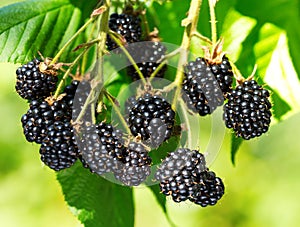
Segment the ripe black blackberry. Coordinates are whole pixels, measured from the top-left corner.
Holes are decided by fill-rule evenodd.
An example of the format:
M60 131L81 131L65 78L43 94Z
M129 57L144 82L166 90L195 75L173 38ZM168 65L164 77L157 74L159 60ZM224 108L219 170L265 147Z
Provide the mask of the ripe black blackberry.
M17 79L16 83L15 88L18 94L23 98L29 100L33 100L43 98L50 96L53 91L55 90L58 79L56 75L56 70L41 70L40 67L44 63L37 59L33 60L23 65L16 70Z
M24 134L28 142L35 142L41 144L44 138L47 134L48 128L52 125L57 121L69 122L71 119L71 110L67 104L64 99L60 100L57 100L53 102L50 102L42 100L34 100L30 102L29 110L22 116L21 120Z
M215 77L218 82L220 88L224 96L225 97L226 97L228 93L232 91L233 74L231 65L230 64L229 59L224 55L223 54L222 60L218 63L209 63L211 70Z
M164 45L157 41L148 41L146 42L141 42L133 44L128 48L129 53L130 53L144 77L150 77L152 73L156 70L159 65L158 61L164 57L166 52L166 48ZM127 67L127 74L134 80L139 80L140 78L139 74L137 72L133 66L134 65L131 65ZM156 75L156 77L163 77L164 74L167 68L167 65L164 65Z
M47 132L46 136L43 140L40 150L41 159L47 166L56 171L62 170L63 169L68 168L74 164L77 159L79 154L77 145L74 138L73 129L70 122L55 121L52 125L47 128Z
M151 171L150 169L150 165L152 161L148 153L145 149L143 145L139 144L140 143L131 142L128 146L126 150L126 154L123 160L123 165L121 165L121 169L118 169L118 171L115 171L115 178L124 184L128 186L137 186L147 179L146 178L150 175Z
M82 80L84 81L73 80L70 85L69 85L64 88L64 92L65 94L64 98L72 110L72 119L75 121L79 115L91 90L91 86L89 82L90 81ZM91 106L92 105L88 106L83 117L84 121L91 122L92 117L92 113ZM97 110L93 110L94 112Z
M105 173L118 171L120 169L126 153L126 150L123 144L120 131L113 129L112 125L102 122L96 125L89 124L83 128L82 133L82 140L78 145L81 152L83 165L87 165L91 172L101 175Z
M167 195L171 195L173 200L176 202L181 202L189 199L194 192L194 186L198 175L207 170L204 155L195 150L191 150L187 148L180 148L175 151L170 153L166 159L162 162L155 174L155 179L160 182L160 188L163 194Z
M198 58L194 61L189 62L185 69L185 75L182 86L183 92L183 98L187 105L189 109L194 110L192 111L197 112L202 116L204 116L212 113L216 108L224 103L224 98L231 89L232 79L233 73L232 75L231 67L229 63L228 59L225 55L220 63L211 63L206 59L202 58Z
M249 80L243 82L235 88L232 92L228 94L228 102L224 106L224 112L223 117L225 124L227 128L232 128L237 136L248 140L252 138L261 136L263 133L267 132L271 121L271 108L272 106L268 98L270 95L269 91L265 89L261 86L257 84L256 80Z
M134 136L140 135L142 140L144 140L153 146L158 146L164 141L170 138L174 124L175 118L175 113L172 109L170 104L163 98L159 96L147 93L142 96L138 98L130 110L128 119L129 127L131 131Z
M218 200L220 200L223 195L225 190L224 185L222 181L219 177L216 177L215 173L211 171L206 171L202 172L197 176L192 189L192 193L190 196L189 200L194 203L203 206L201 207L205 207L208 205L214 205L216 204Z
M123 13L121 14L114 13L110 15L109 24L109 28L113 31L121 35L125 39L126 43L131 43L140 41L140 39L142 34L141 27L141 22L140 18L136 16ZM108 50L112 50L118 47L118 45L112 40L110 36L107 36L107 39L106 43Z

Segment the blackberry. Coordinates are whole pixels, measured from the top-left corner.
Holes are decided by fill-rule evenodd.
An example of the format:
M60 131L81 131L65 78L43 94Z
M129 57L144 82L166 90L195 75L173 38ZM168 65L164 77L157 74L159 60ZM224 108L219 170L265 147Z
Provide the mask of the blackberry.
M114 129L113 126L104 122L102 122L96 125L89 125L84 128L82 134L82 140L78 145L82 153L83 165L88 167L91 172L101 175L105 173L118 171L121 167L120 166L124 160L125 155L126 151L125 147L123 146L123 142L119 131Z
M164 141L170 138L174 124L175 118L175 113L172 109L170 104L163 98L159 96L147 93L142 96L138 98L132 107L129 112L129 116L128 120L129 124L129 128L134 136L140 135L142 140L144 140L154 146L158 146Z
M223 105L224 101L224 96L226 97L227 93L231 90L232 79L233 73L232 75L231 67L229 63L228 58L224 56L220 64L209 64L207 59L202 58L198 58L194 61L189 62L185 69L185 75L182 86L183 92L183 98L187 105L189 109L199 113L202 117L203 116L210 114L219 106Z
M233 74L231 65L230 64L229 59L224 55L221 62L219 63L215 63L209 64L211 70L215 77L218 82L220 88L224 96L225 97L226 97L228 93L232 91Z
M75 121L79 115L91 90L91 86L89 82L90 81L82 80L84 81L73 80L70 85L66 86L64 89L65 96L64 101L65 99L72 110L72 119ZM92 113L91 106L92 105L88 106L85 113L84 118L85 121L91 122L92 117ZM97 110L92 110L95 111Z
M162 44L159 42L155 42L149 41L147 42L142 42L136 43L130 46L128 51L130 53L144 77L150 77L152 73L156 70L159 65L158 60L162 59L164 56L166 52L166 47ZM137 80L141 78L140 77L139 75L133 66L134 65L131 65L127 67L127 73L133 80ZM164 65L156 75L156 77L163 77L164 74L167 68L167 65Z
M27 63L18 68L16 71L17 78L15 88L18 94L23 98L29 100L33 100L47 97L55 90L58 79L55 71L46 70L41 72L40 68L41 60L35 59Z
M176 202L181 202L189 199L194 192L194 186L198 175L207 170L204 155L195 150L191 150L186 148L182 148L170 153L168 157L162 162L155 174L155 179L160 182L160 188L163 194L167 195L171 195L173 200Z
M47 166L56 171L62 170L63 169L68 168L74 164L78 157L78 148L75 142L72 125L69 122L55 121L52 125L48 127L46 136L43 140L40 150L41 159Z
M46 101L40 100L34 100L30 102L29 110L22 116L21 120L24 134L28 142L35 142L41 144L44 138L47 134L48 128L53 125L55 121L59 121L68 122L71 120L71 110L64 100L57 100L50 104Z
M219 177L216 177L214 172L210 171L204 171L197 176L194 186L192 188L192 193L189 199L190 201L202 206L202 207L206 207L208 205L214 205L216 204L218 200L220 200L224 193L224 185L222 181Z
M121 181L124 184L128 186L137 186L143 182L149 176L151 171L150 169L150 165L152 161L148 154L143 145L137 143L131 142L128 146L126 150L126 154L121 167L118 172L115 172L115 176L117 180Z
M140 18L136 16L123 13L121 14L114 13L110 15L109 24L109 28L113 31L121 35L125 39L126 43L131 43L140 41L140 39L142 34L141 27L141 22ZM108 50L112 50L118 47L118 45L112 40L110 36L107 36L107 39L106 43Z
M245 81L236 87L232 92L228 94L228 102L224 106L224 110L223 117L225 124L227 128L232 128L237 136L248 140L252 138L261 136L263 133L267 132L271 121L271 110L270 110L272 106L268 98L270 95L269 91L263 88L254 80L248 80L250 81Z

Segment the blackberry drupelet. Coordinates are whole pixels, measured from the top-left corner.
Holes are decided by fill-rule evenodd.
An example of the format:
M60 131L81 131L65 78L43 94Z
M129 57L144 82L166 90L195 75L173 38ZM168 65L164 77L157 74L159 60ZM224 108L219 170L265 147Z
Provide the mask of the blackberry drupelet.
M41 144L44 138L47 134L48 128L52 125L57 121L70 122L71 118L71 109L67 104L64 99L60 100L57 100L50 104L46 101L40 100L34 100L30 102L29 110L22 116L21 120L24 134L28 142L35 142Z
M204 116L210 114L219 106L223 105L224 101L224 97L226 97L227 93L231 91L231 87L233 74L231 70L231 67L227 57L225 55L220 63L209 63L209 61L203 58L198 58L194 61L189 62L185 69L185 75L184 80L182 85L183 93L183 98L187 105L189 109L195 112L198 112L200 116Z
M142 34L141 27L141 22L140 18L136 16L123 13L121 14L114 13L110 15L109 24L109 28L113 31L121 35L125 39L126 43L131 43L140 41L140 39ZM107 39L106 43L108 50L112 50L118 47L118 45L112 40L110 36L107 36Z
M208 205L214 205L216 204L218 200L220 200L223 195L225 190L224 185L222 181L219 177L216 177L215 173L211 171L205 171L197 175L195 182L195 183L192 189L192 193L189 199L190 201L202 206L202 207L206 207Z
M124 184L128 186L137 186L147 179L146 178L150 175L151 170L150 169L150 165L152 161L150 157L142 144L131 142L128 146L126 150L126 154L123 161L123 165L121 167L117 172L115 170L115 178Z
M135 103L132 107L129 112L129 116L128 120L130 129L133 135L136 136L140 135L141 139L155 147L159 145L164 141L170 138L174 124L175 118L175 113L172 109L170 104L163 98L159 96L147 93L137 99Z
M265 89L261 86L257 84L256 80L250 80L243 82L235 88L232 92L228 94L228 102L224 106L224 110L223 117L225 124L227 128L232 128L237 136L248 140L252 138L261 136L264 133L268 131L271 120L271 108L272 106L268 98L270 95L269 91Z
M16 72L17 77L15 88L18 94L23 98L29 100L33 100L43 98L50 96L53 91L55 90L58 79L55 71L49 70L41 71L40 66L43 62L37 59L35 59L27 63L17 69Z
M207 170L204 155L195 150L191 150L186 148L180 148L175 151L170 153L166 159L162 162L155 174L155 179L160 182L160 188L163 194L167 195L171 195L173 200L176 202L181 202L186 200L190 198L193 193L194 186L198 175Z
M78 148L76 144L73 132L73 129L70 122L55 121L52 125L47 128L47 134L42 143L40 150L41 159L47 166L56 171L58 171L63 169L68 168L74 164L78 157L79 151L78 153Z
M133 44L128 48L129 53L130 53L144 77L150 77L152 73L156 70L159 65L158 61L164 57L166 52L166 47L162 44L159 42L148 41L146 42L141 42ZM138 74L133 65L131 65L127 67L127 74L134 80L139 80L140 78L139 74ZM164 74L167 68L167 65L164 65L156 75L156 77L163 77Z
M90 124L83 129L81 142L78 145L81 152L83 165L87 165L91 172L101 175L110 172L116 172L121 169L122 162L124 159L126 152L121 136L121 133L113 128L112 125L102 122L100 123L96 125Z

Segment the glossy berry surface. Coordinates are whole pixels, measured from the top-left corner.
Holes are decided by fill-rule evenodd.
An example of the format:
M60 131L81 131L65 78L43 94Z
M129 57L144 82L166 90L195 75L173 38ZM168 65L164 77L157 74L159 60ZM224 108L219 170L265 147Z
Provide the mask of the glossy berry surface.
M43 140L47 133L49 127L53 125L57 121L70 122L71 118L71 110L68 104L63 100L59 100L55 101L50 105L47 101L39 100L34 100L30 102L29 110L23 115L21 119L24 134L28 142L34 142L40 144Z
M46 136L43 140L42 144L40 148L40 154L42 162L49 167L55 171L59 171L63 169L68 168L74 164L78 157L78 148L75 142L72 125L68 122L55 121L52 125L48 127Z
M228 59L224 55L222 62L218 64L210 64L203 58L198 58L194 61L189 62L185 69L185 75L182 86L183 98L187 105L193 112L197 112L200 116L204 116L210 114L219 106L223 105L224 99L229 91L231 91L232 79L233 75L231 69Z
M126 150L123 145L123 143L120 132L114 129L113 126L104 122L95 125L91 124L83 128L82 133L82 139L78 145L82 159L83 165L89 168L91 172L101 175L105 173L118 171L121 167L120 166L124 158Z
M110 15L109 24L109 28L120 35L125 39L126 43L132 43L140 41L141 35L142 35L141 26L141 22L140 18L133 15L131 15L123 13L121 14L113 13ZM106 43L108 50L112 50L118 47L118 45L112 40L110 36L108 36L107 39Z
M160 182L160 188L162 193L166 195L171 195L173 200L176 202L181 202L187 200L192 195L195 178L198 175L202 172L206 170L206 163L203 155L197 151L183 148L180 148L175 151L170 153L161 164L155 174L155 179Z
M148 153L145 149L143 145L139 144L140 143L131 142L126 149L126 154L123 160L123 164L121 165L121 169L118 170L120 171L115 171L115 176L117 180L128 186L137 186L146 180L146 178L150 175L151 171L150 169L150 165L152 161Z
M145 78L146 77L150 77L152 73L156 70L160 63L158 61L162 59L165 55L166 51L166 47L162 44L159 42L155 42L149 41L147 42L141 42L130 45L128 49L129 53L131 54L139 69ZM140 78L139 74L138 74L133 65L132 65L128 67L127 68L127 74L134 80L139 80ZM155 77L163 77L164 74L167 68L167 65L164 65L158 72Z
M170 138L174 124L175 118L175 113L172 109L170 103L168 103L166 99L156 95L152 95L147 93L140 97L135 101L131 100L131 108L129 111L129 116L128 120L129 124L129 128L134 136L140 135L142 139L146 141L149 139L149 143L154 146L158 146L164 141Z
M172 197L173 201L180 202L188 200L204 207L208 205L215 205L219 199L224 195L224 186L222 180L215 176L214 172L210 171L206 166L204 155L195 150L191 150L187 148L180 148L175 151L170 153L161 164L155 174L155 179L160 182L160 190L164 195Z
M271 120L271 108L272 106L269 100L270 93L256 82L255 80L250 80L244 82L236 87L232 92L228 94L228 102L224 106L224 110L223 117L225 124L227 128L232 128L237 136L248 140L252 138L261 136L264 133L268 131Z
M39 66L41 62L37 59L35 59L27 63L18 68L16 71L17 78L15 88L18 94L23 98L29 100L33 100L43 98L50 96L52 92L56 89L56 84L58 80L56 76L51 74L50 72L41 72Z

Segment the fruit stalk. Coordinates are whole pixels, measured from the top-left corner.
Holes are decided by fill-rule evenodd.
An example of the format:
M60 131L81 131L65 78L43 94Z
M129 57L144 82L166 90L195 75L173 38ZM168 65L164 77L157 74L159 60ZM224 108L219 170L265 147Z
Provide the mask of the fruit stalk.
M184 70L184 65L187 63L188 59L188 53L187 53L190 47L191 38L197 29L198 20L201 6L202 4L202 0L192 0L190 4L190 7L188 13L188 17L183 20L181 25L185 27L181 44L180 49L181 49L180 53L180 57L178 63L176 77L174 83L177 87L172 105L173 110L175 110L176 103L178 99L179 93L180 95L181 85L183 80Z
M217 41L217 31L216 24L217 20L216 22L215 10L216 0L209 0L210 17L211 18L210 23L211 21L211 35L212 47L214 47Z

